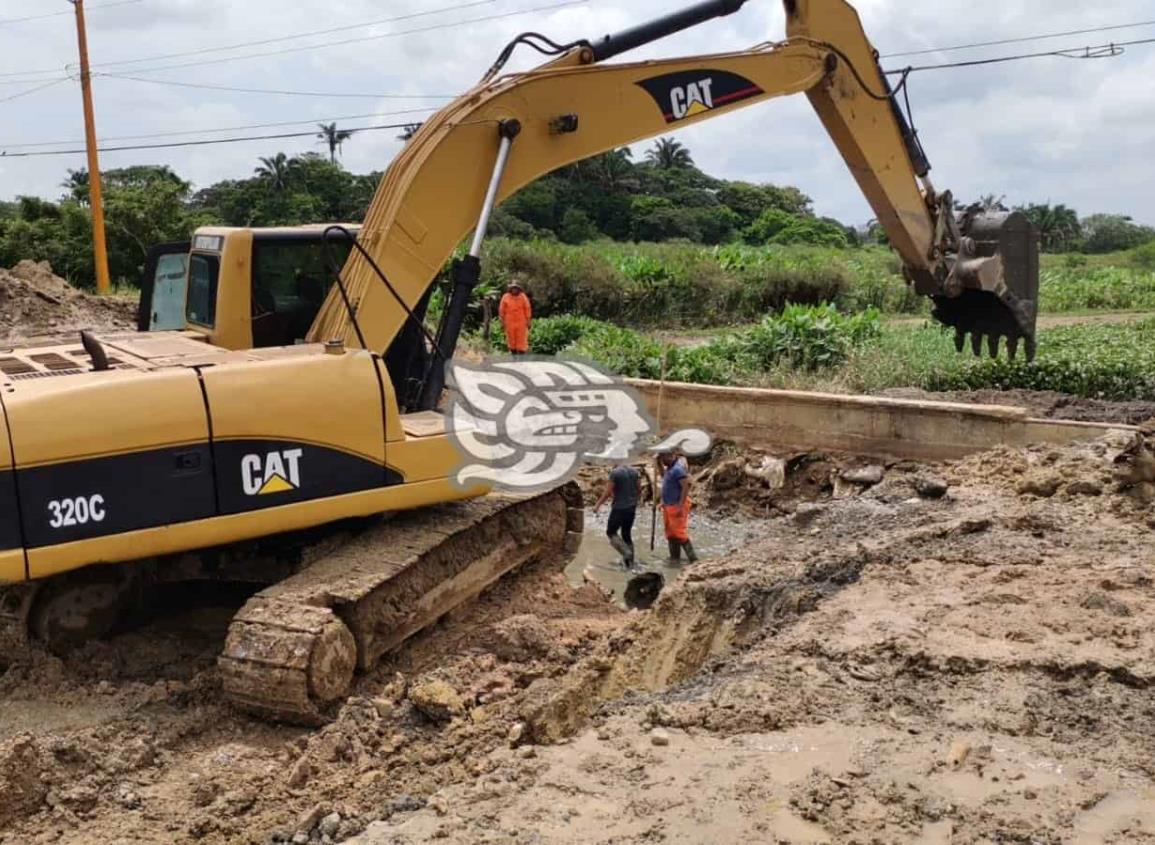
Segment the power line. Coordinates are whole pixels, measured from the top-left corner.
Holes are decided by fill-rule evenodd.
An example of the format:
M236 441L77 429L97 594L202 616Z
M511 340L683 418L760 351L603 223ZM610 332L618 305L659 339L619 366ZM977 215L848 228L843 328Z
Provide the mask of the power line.
M359 23L253 41L235 43L230 45L204 48L175 53L154 55L145 57L102 62L95 66L102 67L153 61L160 61L217 52L224 52L257 46L263 46L307 37L327 35L331 34L447 13L485 5L492 5L499 0L472 0L472 2L460 3L445 7Z
M1089 59L1112 58L1121 55L1126 47L1155 44L1155 37L1124 42L1113 42L1105 45L1076 47L1051 51L988 58L890 70L884 72L889 75L898 75L915 72L973 67L1006 63L1044 57L1057 57L1071 59Z
M148 73L280 55L396 37L411 34L417 34L507 18L539 11L586 3L589 0L568 0L562 2L501 13L369 36L292 47L237 56L228 56L200 61L185 62L154 67L130 69L134 73ZM493 3L498 0L472 0L468 2L433 10L329 29L219 47L205 48L177 53L94 63L94 69L235 50L250 46L258 46L355 29L386 23L445 13ZM0 73L0 78L27 77L19 80L23 82L47 81L43 75L59 73L55 67L17 72Z
M886 54L879 57L883 59L916 56L988 47L1031 42L1069 36L1099 33L1155 25L1155 20L1148 20L1125 24L1113 25L1020 37L946 47L932 48Z
M6 97L0 98L0 103L12 101L38 92L54 86L68 80L65 78L59 79L47 82Z
M409 35L443 30L520 16L532 13L586 4L590 0L563 0L557 2L506 12L381 34L281 49L234 56L165 65L147 68L133 69L134 74L151 73L193 67L199 67L253 59L270 57L314 50L369 42Z
M153 144L100 147L99 152L112 152L202 146L264 140L276 140L316 136L315 131L272 134L216 139L211 139ZM0 152L0 159L38 157L82 154L87 151L81 148L68 150L8 153ZM361 132L394 129L404 129L412 123L399 123L352 127L348 131Z
M143 83L197 89L231 92L273 95L336 98L389 99L451 99L456 95L440 94L393 94L371 93L299 91L293 90L251 88L195 83L156 79L150 79L106 72L97 75L105 78L132 81Z
M436 110L431 107L364 114L331 117L316 117L307 119L199 129L142 134L104 137L99 140L103 143L118 141L137 140L239 131L316 123L375 118L415 114L427 114ZM0 143L0 150L25 149L85 143L80 139L7 144Z
M23 17L19 18L12 18L0 20L0 25L29 22L61 16L75 14L73 10L65 10L63 11L55 12ZM143 2L143 0L112 0L112 2L102 3L84 7L86 12Z

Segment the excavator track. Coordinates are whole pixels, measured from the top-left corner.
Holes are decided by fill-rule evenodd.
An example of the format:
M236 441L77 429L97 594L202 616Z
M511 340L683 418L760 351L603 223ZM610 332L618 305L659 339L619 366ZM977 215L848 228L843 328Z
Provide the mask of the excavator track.
M572 482L545 493L523 497L495 496L399 514L369 530L297 574L258 593L234 616L219 663L226 698L239 708L272 720L305 724L321 723L348 693L356 671L370 668L381 656L514 569L543 555L572 553L581 537L583 514L580 489Z

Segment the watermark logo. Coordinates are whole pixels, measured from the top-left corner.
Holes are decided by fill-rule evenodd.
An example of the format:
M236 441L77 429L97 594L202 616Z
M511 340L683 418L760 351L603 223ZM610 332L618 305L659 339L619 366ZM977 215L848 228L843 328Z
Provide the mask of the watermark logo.
M709 434L699 429L680 430L659 443L652 443L656 428L638 392L589 362L551 358L520 358L512 360L488 360L478 365L454 361L449 364L449 385L455 390L448 409L451 439L463 458L453 480L462 487L482 483L510 491L525 492L549 488L572 478L585 462L628 460L645 452L675 448L689 455L706 454L713 444Z

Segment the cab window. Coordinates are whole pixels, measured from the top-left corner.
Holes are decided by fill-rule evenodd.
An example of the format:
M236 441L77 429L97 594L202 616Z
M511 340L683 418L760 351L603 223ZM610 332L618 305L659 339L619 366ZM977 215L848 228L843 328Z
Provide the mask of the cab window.
M253 244L252 312L253 346L258 347L291 345L304 339L333 283L333 275L324 246L319 237L315 239L293 238L257 240ZM350 250L350 245L334 243L333 248L339 264L343 264Z
M189 258L187 307L187 317L189 322L211 328L215 327L215 316L220 263L217 256L193 253Z
M188 271L188 253L163 254L157 260L152 289L151 310L148 331L178 330L184 328L186 317L186 282Z

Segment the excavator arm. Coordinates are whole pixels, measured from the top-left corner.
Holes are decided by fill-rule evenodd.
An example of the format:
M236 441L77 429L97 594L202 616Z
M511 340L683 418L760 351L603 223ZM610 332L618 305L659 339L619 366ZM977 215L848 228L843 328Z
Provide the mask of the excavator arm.
M452 355L467 301L479 275L481 245L493 206L530 182L562 166L776 97L805 92L906 266L907 279L936 302L936 317L958 330L960 349L966 332L978 340L1008 337L1012 354L1023 337L1033 353L1037 250L1030 225L1021 215L993 218L971 212L956 221L949 193L937 194L927 177L930 168L892 95L855 10L843 0L785 0L789 39L739 52L635 63L603 63L621 52L740 8L747 0L711 0L597 42L580 41L563 47L534 34L518 37L483 81L448 105L421 127L385 173L365 220L358 244L342 272L343 285L331 292L310 331L311 341L335 340L384 352L396 340L462 239L474 232L470 253L454 266L454 287L436 345L444 358ZM500 75L500 66L519 42L557 53L557 57L529 72ZM441 390L440 366L433 365L419 405L431 407ZM771 156L774 136L789 128L770 126L764 135Z

